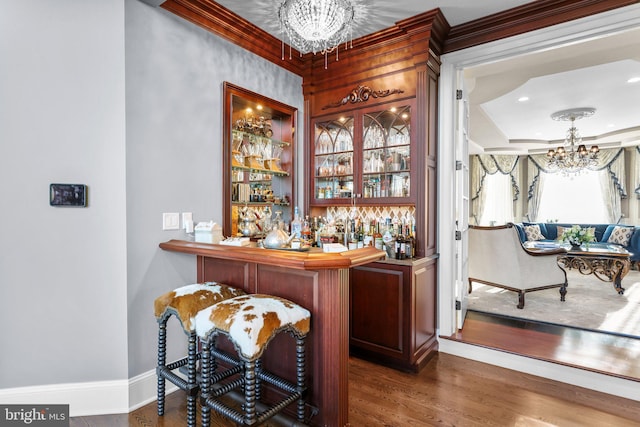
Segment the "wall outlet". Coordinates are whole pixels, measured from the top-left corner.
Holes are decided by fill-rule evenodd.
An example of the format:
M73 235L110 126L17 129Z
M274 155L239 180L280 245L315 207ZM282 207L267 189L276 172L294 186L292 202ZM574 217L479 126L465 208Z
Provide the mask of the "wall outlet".
M165 230L177 230L180 228L179 213L163 213L163 225L162 229Z

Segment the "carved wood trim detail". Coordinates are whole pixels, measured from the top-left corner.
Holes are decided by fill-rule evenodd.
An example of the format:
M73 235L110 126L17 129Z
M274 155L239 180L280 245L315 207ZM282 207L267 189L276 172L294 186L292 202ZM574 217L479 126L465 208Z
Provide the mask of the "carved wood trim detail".
M350 93L340 100L322 107L322 110L339 107L348 103L355 104L361 102L367 102L371 97L376 98L386 97L395 94L400 94L405 92L401 89L374 90L367 86L359 85L350 92Z
M445 40L443 53L448 53L551 26L637 3L637 0L538 0L452 27Z

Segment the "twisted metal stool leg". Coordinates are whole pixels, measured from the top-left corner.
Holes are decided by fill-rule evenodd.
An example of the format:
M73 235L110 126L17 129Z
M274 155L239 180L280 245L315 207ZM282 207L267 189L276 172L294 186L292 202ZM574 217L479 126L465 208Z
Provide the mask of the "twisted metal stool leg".
M261 359L257 359L255 362L256 377L255 390L255 400L258 402L262 401L261 400L262 382L260 378L260 373L262 370L262 363Z
M158 322L159 326L158 339L158 352L157 356L158 360L157 365L157 412L159 416L164 416L165 396L165 380L164 376L160 375L160 369L166 365L166 325L167 319L164 319Z
M197 402L196 403L199 387L197 383L196 376L197 350L197 337L195 333L189 334L188 345L187 379L187 423L188 427L196 427L196 410Z
M244 383L245 391L244 414L245 424L250 425L254 424L257 420L255 395L256 375L256 365L255 361L245 361L245 381Z
M211 354L208 340L203 342L201 362L202 373L201 396L201 423L202 427L210 427L210 407L206 404L206 400L210 397L211 383L210 385Z
M306 394L305 381L306 370L305 347L305 338L296 338L296 371L297 389L301 394L300 398L297 401L297 415L298 421L303 422L305 418L305 398Z

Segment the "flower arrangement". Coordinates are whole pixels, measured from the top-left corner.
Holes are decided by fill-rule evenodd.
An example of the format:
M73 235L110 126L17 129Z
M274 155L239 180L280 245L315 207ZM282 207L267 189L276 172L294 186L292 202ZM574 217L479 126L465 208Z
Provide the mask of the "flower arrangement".
M573 246L578 246L584 243L589 243L595 241L595 237L593 228L583 228L578 225L573 225L570 229L565 229L560 239L561 241L570 243Z

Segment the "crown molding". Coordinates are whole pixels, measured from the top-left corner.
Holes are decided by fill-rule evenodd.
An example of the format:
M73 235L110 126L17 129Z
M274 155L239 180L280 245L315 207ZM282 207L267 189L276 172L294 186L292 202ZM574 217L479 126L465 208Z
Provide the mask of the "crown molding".
M637 0L610 0L606 1L596 0L538 0L527 4L452 27L444 44L444 53L448 53L551 26L637 3Z
M282 60L282 51L283 45L281 41L258 27L215 2L210 0L166 0L160 7L233 43L281 67L298 75L303 76L305 66L303 57L294 49L291 59L288 58L289 46L285 45L286 57Z

